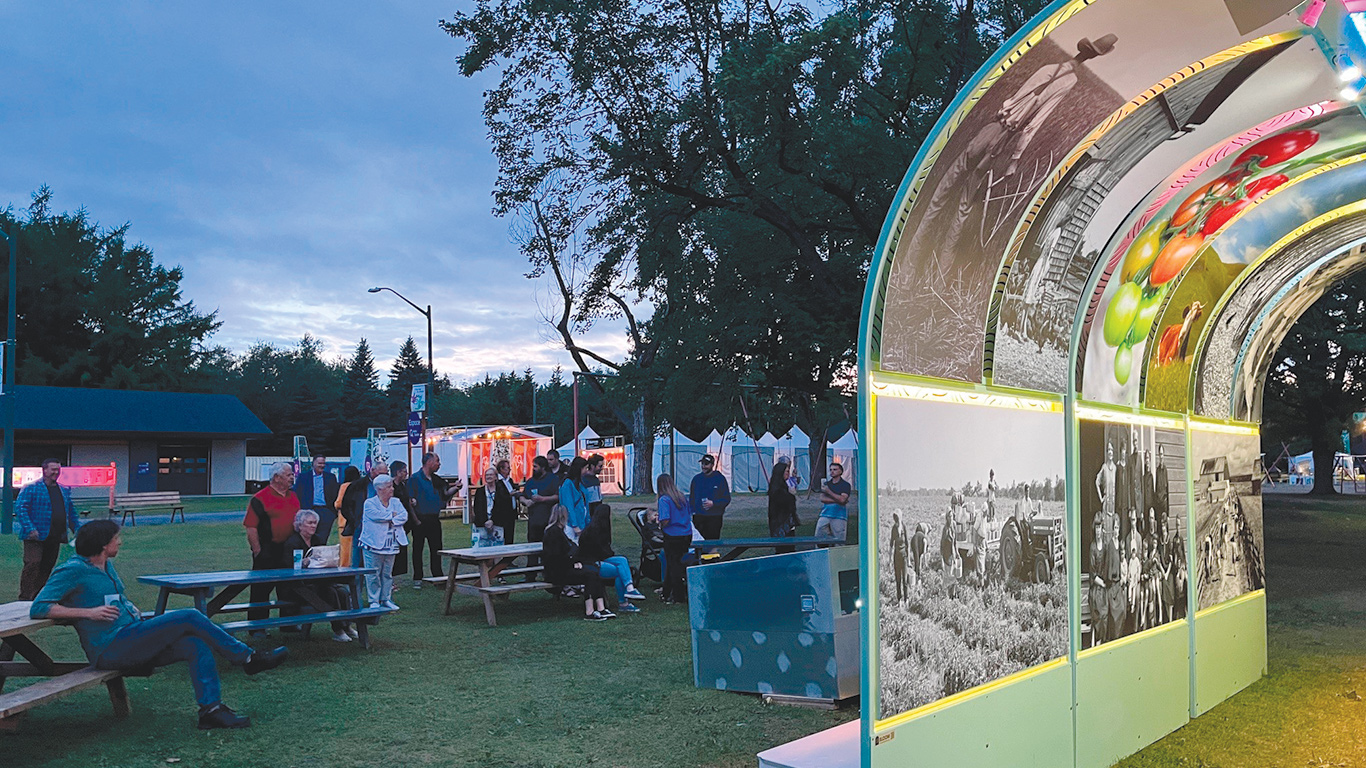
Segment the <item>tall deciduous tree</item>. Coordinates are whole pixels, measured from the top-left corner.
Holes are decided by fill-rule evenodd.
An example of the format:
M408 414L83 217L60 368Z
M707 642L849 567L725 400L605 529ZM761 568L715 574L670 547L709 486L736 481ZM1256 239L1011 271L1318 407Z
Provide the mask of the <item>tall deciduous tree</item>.
M1269 372L1263 397L1263 437L1273 444L1307 437L1316 463L1313 494L1332 494L1336 452L1342 449L1341 430L1348 429L1353 412L1366 410L1366 298L1366 273L1359 273L1335 285L1294 324L1278 350L1278 360Z
M16 380L21 384L169 390L191 388L191 374L203 353L202 343L220 325L215 313L202 313L181 294L182 268L160 266L148 246L127 243L128 223L112 229L101 228L83 209L70 214L51 211L52 191L45 186L38 191L22 219L11 208L0 212L0 228L19 238Z

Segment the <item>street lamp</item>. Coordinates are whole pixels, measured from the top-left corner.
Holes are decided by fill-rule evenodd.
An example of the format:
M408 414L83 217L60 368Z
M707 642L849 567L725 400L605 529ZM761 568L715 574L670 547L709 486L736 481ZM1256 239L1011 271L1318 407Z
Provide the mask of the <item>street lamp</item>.
M17 232L7 233L0 231L0 236L7 240L9 253L8 272L8 313L7 336L0 361L3 366L3 389L0 393L0 402L3 406L4 438L3 485L3 501L0 505L0 533L11 534L12 528L14 499L11 486L14 464L15 401L17 394L15 388L17 309Z
M427 305L425 310L392 288L386 287L373 287L368 289L368 293L378 293L382 291L388 291L401 299L427 318L427 327L428 355L427 354L428 370L427 397L430 401L434 396L434 385L433 380L434 374L433 357L432 320L431 305Z

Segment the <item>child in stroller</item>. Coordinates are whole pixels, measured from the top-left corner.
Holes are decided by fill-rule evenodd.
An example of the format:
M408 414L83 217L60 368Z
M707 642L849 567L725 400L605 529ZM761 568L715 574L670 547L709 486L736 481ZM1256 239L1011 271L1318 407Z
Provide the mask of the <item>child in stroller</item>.
M646 578L662 583L662 558L663 532L658 520L657 510L653 507L632 507L627 516L641 538L641 553L638 571L640 579Z

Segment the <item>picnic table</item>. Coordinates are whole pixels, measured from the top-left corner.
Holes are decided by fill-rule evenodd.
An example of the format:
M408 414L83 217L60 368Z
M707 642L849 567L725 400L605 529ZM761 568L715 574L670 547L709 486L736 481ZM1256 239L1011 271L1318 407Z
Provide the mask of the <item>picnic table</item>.
M500 546L441 550L440 555L449 559L446 580L444 615L450 615L452 596L456 591L482 597L489 626L497 626L492 597L506 597L514 592L549 589L555 586L547 582L531 581L508 584L496 584L492 581L499 573L528 572L540 569L526 568L505 570L516 557L538 555L543 550L540 541ZM460 564L475 565L478 569L477 583L469 583L456 573Z
M734 560L749 549L764 548L793 547L797 549L813 549L818 547L839 546L846 542L835 537L813 536L802 536L800 537L779 537L716 539L712 540L695 539L691 544L691 548L700 552L727 550L718 560L722 562Z
M97 670L86 661L73 662L55 661L35 643L31 635L41 629L58 624L52 619L29 619L30 601L0 604L0 691L8 677L46 677L50 679L4 694L0 692L0 728L9 728L15 723L14 715L74 692L102 684L106 685L116 717L124 717L132 712L123 678L125 673L114 670ZM25 661L13 661L16 653Z
M391 612L383 607L360 608L360 596L365 591L364 576L377 573L375 568L342 567L338 568L272 569L140 576L139 581L159 587L154 615L165 613L170 594L190 595L196 609L211 617L221 613L259 609L274 609L294 607L299 604L287 601L230 604L231 600L252 585L310 582L325 584L350 581L350 606L340 610L332 609L312 590L301 590L300 594L314 612L252 620L229 622L219 625L229 632L236 632L313 623L338 621L355 622L362 647L369 648L368 627L377 617Z

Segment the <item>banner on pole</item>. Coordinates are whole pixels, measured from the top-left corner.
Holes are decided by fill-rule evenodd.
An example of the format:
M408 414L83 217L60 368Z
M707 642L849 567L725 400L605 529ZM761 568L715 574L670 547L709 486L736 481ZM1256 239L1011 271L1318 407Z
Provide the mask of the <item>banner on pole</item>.
M420 446L422 442L423 432L423 413L416 411L411 411L408 417L408 442L410 446Z
M427 394L427 384L417 384L412 386L410 397L410 411L417 412L425 412L426 408Z

